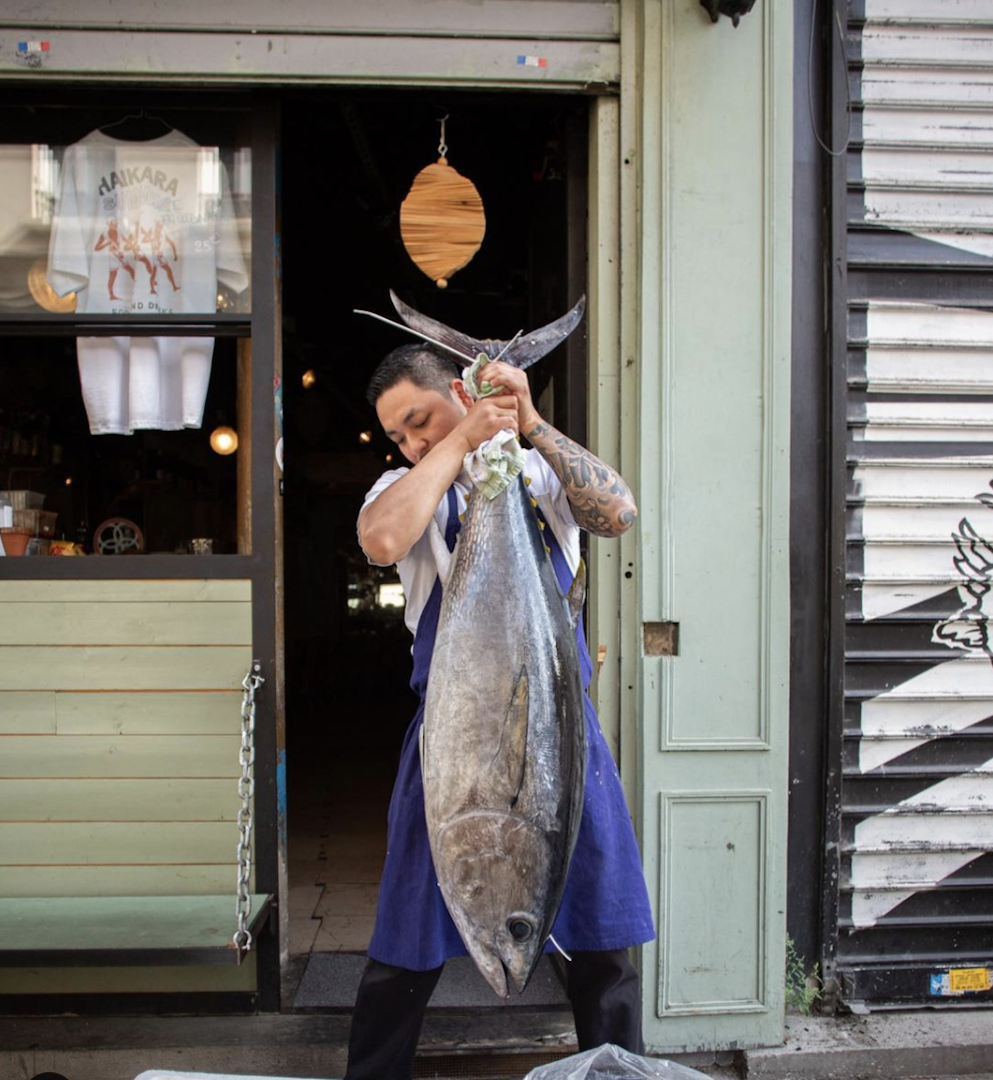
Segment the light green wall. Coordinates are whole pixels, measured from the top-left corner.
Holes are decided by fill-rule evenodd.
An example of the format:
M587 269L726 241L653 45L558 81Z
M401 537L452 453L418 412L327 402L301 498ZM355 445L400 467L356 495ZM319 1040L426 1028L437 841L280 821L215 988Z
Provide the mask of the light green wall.
M241 692L240 684L251 663L251 582L189 580L165 581L0 581L0 862L0 895L8 897L92 897L230 894L234 933ZM70 978L74 990L204 989L251 989L255 965L212 971L162 968L143 973L124 968L0 972L0 992L67 992Z
M633 569L637 604L624 614L626 650L642 652L622 706L622 730L636 732L642 750L639 809L647 873L660 927L658 940L643 951L647 1042L664 1051L777 1044L782 1036L785 926L789 643L788 506L792 40L790 4L762 1L735 29L726 17L714 25L696 0L633 0L622 4L622 191L626 193L627 235L638 239L624 298L625 333L637 363L637 447L627 450L623 469L637 478L641 512ZM644 656L638 631L644 623L671 621L680 626L677 657Z

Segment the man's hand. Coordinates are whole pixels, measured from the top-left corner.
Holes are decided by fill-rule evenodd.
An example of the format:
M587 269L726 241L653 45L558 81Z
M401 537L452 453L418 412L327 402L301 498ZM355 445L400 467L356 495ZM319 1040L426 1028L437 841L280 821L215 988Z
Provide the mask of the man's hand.
M516 433L520 432L518 400L512 393L497 394L468 403L468 410L466 415L453 430L452 437L463 438L465 446L464 453L470 452L502 430L509 429ZM492 366L487 364L487 370Z
M494 387L499 387L504 394L514 398L516 405L517 423L513 429L524 434L542 420L532 401L529 382L525 371L501 361L492 361L480 369L477 375L477 383L487 382ZM495 397L480 399L476 407L486 402L495 400Z
M482 367L477 375L477 382L485 381L510 393L517 402L518 430L549 463L562 483L577 523L590 533L604 537L617 537L631 527L637 516L637 507L630 490L623 479L617 472L586 449L543 421L533 404L526 372L500 361L494 361ZM496 398L483 398L469 412L473 412L482 404Z

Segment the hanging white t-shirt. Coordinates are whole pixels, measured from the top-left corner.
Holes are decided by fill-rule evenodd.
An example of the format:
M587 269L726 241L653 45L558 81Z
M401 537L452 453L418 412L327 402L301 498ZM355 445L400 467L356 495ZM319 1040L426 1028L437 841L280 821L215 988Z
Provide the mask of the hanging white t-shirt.
M219 282L238 294L249 284L226 174L217 147L202 147L177 130L145 142L118 140L96 130L66 149L49 248L48 281L59 296L76 291L78 313L147 314L214 313ZM77 342L80 382L92 434L129 434L140 428L171 430L201 426L211 366L214 339L182 337L81 337Z
M428 527L403 559L396 564L405 596L404 620L411 633L415 635L420 617L438 577L447 579L451 557L444 539L448 515L448 503L445 497L439 505ZM531 482L527 491L537 502L542 515L558 541L571 572L575 575L580 561L579 527L576 523L565 491L551 467L538 451L532 448L526 451L524 474ZM407 467L385 471L365 496L362 509L369 505L384 491L409 471ZM459 514L465 513L467 493L472 489L468 474L464 473L454 482Z

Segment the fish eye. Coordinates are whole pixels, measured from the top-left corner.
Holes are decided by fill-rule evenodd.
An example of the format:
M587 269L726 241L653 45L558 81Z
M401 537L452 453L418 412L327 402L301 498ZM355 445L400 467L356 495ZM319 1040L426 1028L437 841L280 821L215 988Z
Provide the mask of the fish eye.
M534 928L532 924L524 919L520 918L510 918L507 923L507 928L512 937L516 942L521 943L528 941L534 935Z

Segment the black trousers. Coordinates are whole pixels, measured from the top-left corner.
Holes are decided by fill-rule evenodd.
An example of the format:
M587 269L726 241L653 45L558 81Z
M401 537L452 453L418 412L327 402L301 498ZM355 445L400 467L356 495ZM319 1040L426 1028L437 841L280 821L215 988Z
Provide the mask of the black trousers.
M388 965L369 959L363 975L354 1006L345 1080L410 1080L426 1007L444 966L421 972ZM571 961L565 963L567 996L573 1009L580 1052L610 1042L641 1056L644 1052L639 978L626 950L605 951L573 952Z

